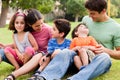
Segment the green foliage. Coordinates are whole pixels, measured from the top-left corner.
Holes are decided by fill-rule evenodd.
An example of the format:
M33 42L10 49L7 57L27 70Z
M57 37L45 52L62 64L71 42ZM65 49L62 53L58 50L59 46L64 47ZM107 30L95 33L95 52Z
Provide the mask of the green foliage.
M45 1L46 0L41 0L40 4L37 6L37 9L41 11L39 12L43 12L41 13L46 14L53 10L54 4L53 0Z
M2 7L4 7L8 6L9 2L9 0L5 1L3 0L2 3Z
M84 16L86 14L86 10L84 6L84 0L68 0L66 4L66 9L67 7L66 11L67 9L67 13L70 13L74 15L74 16L79 15L80 16Z
M110 0L111 2L111 15L112 17L116 17L116 16L120 15L120 3L119 5L120 1L120 0ZM114 16L112 15L115 14Z
M30 8L34 8L40 10L40 12L44 14L48 13L52 10L54 5L54 1L52 0L34 0L36 1L32 0L13 0L10 2L10 6L13 8L19 9L19 8L24 10Z
M111 10L110 15L112 17L114 17L118 16L118 7L114 6L116 5L111 4L110 12Z

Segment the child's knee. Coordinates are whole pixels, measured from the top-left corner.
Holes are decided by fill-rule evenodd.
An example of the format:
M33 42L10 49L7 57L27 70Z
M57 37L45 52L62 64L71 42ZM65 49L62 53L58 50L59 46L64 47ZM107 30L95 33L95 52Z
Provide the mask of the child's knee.
M5 53L10 53L12 50L12 48L10 47L6 47L4 50Z
M32 55L36 54L35 53L34 49L32 47L28 47L25 49L25 53Z

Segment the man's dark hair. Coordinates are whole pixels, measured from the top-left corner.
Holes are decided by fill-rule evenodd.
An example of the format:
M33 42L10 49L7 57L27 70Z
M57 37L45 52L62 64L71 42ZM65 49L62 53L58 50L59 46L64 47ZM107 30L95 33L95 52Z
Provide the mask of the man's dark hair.
M85 8L87 8L89 10L96 11L100 13L103 9L107 9L107 1L105 0L87 0L85 4Z

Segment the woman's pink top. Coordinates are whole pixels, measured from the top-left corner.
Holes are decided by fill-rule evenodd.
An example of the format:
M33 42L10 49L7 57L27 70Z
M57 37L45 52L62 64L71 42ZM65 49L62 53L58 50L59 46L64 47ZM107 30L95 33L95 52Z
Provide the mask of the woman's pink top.
M52 37L52 33L51 35L52 31L52 28L48 25L44 23L43 26L42 26L40 31L38 32L32 32L32 34L36 40L39 47L39 51L38 49L39 52L44 51L42 52L47 53L47 48L49 39Z

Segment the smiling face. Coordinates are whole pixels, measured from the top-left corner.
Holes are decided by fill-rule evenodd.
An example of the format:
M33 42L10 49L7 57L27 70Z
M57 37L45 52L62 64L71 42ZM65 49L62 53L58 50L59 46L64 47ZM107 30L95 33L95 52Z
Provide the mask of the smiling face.
M23 32L25 27L25 23L24 18L23 16L17 16L15 20L14 26L15 24L15 30L16 28L17 32Z
M105 13L106 13L105 9L99 13L100 12L96 11L88 10L89 15L92 19L92 20L96 22L100 22L104 21Z
M80 34L80 36L84 34L88 35L89 34L89 30L88 29L85 25L81 24L78 28L76 32L76 35L79 36Z
M40 31L43 24L43 20L41 19L39 20L38 20L32 25L31 25L34 31Z

